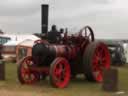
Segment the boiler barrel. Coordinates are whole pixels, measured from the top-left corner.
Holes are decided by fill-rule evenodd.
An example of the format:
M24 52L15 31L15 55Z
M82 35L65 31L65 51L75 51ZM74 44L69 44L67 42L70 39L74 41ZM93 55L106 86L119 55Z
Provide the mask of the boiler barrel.
M50 63L48 64L45 63L47 65L49 65L56 57L63 57L69 60L75 59L77 55L77 53L76 55L77 51L76 47L71 46L59 45L53 45L38 43L40 44L35 44L32 49L32 56L34 59L35 63L36 63L40 65L45 64L43 63L45 62Z
M50 47L55 50L56 56L57 57L64 57L68 59L68 60L73 59L76 57L76 51L77 51L75 47L68 46L62 45L54 45Z

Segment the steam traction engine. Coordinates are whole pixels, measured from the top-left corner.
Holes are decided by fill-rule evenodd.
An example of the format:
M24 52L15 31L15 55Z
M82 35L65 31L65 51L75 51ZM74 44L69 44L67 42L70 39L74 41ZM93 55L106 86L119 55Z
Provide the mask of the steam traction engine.
M32 84L38 81L42 78L45 79L46 76L49 76L50 83L55 87L62 88L66 87L68 84L70 80L70 78L78 74L84 74L87 80L97 82L102 82L103 78L103 69L109 69L110 67L110 57L109 52L106 45L104 43L95 41L93 30L88 26L86 26L77 33L79 34L75 34L71 36L67 36L67 32L65 32L64 37L54 42L51 42L49 37L49 33L47 32L48 18L48 5L43 5L42 8L43 17L42 20L42 34L45 34L42 36L42 40L35 41L35 43L32 49L32 56L30 56L23 58L19 64L18 69L18 77L19 81L23 84ZM50 32L54 35L55 33Z

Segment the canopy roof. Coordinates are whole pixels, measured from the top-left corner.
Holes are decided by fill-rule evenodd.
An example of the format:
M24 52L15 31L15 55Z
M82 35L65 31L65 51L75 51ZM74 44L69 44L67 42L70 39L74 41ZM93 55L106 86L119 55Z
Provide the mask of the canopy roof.
M3 45L5 46L16 46L22 41L18 41L10 40L8 42Z
M28 46L32 46L34 42L34 41L39 40L39 38L33 35L14 35L16 36L12 35L14 36L10 35L10 38L12 38L12 39L8 41L8 42L3 45L6 46L16 46L20 44L21 45ZM7 37L9 37L9 35L6 34ZM13 38L14 37L16 38Z
M34 45L35 40L27 39L23 41L18 44L18 46L22 46L31 47Z

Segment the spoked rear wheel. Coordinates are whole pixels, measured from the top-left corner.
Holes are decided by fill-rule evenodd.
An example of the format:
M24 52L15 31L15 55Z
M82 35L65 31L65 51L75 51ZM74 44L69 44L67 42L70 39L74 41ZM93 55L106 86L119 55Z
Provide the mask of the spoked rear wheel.
M68 62L65 58L59 57L55 59L52 63L50 69L50 81L53 86L59 88L63 88L67 86L69 82L70 78L70 66Z
M102 82L103 80L103 70L105 69L109 69L110 67L111 60L110 59L110 55L107 47L104 43L98 42L93 42L89 44L85 50L83 58L83 62L84 68L86 72L85 73L86 77L89 81L93 81Z
M23 60L19 63L18 67L18 71L17 69L18 73L18 77L19 81L23 84L32 84L38 81L40 77L39 74L35 73L37 72L32 72L30 71L30 67L32 67L34 65L32 61L32 57L30 56L23 58Z

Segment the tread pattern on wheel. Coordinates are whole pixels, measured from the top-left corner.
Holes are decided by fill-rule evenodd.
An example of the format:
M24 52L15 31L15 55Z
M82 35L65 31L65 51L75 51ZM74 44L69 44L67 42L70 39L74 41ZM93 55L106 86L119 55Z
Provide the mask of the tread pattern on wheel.
M83 59L83 66L85 71L84 75L85 74L87 80L89 81L96 82L96 81L92 72L92 65L93 67L92 63L93 57L95 53L95 51L98 45L103 43L99 42L94 41L96 42L91 42L86 48L84 52Z

